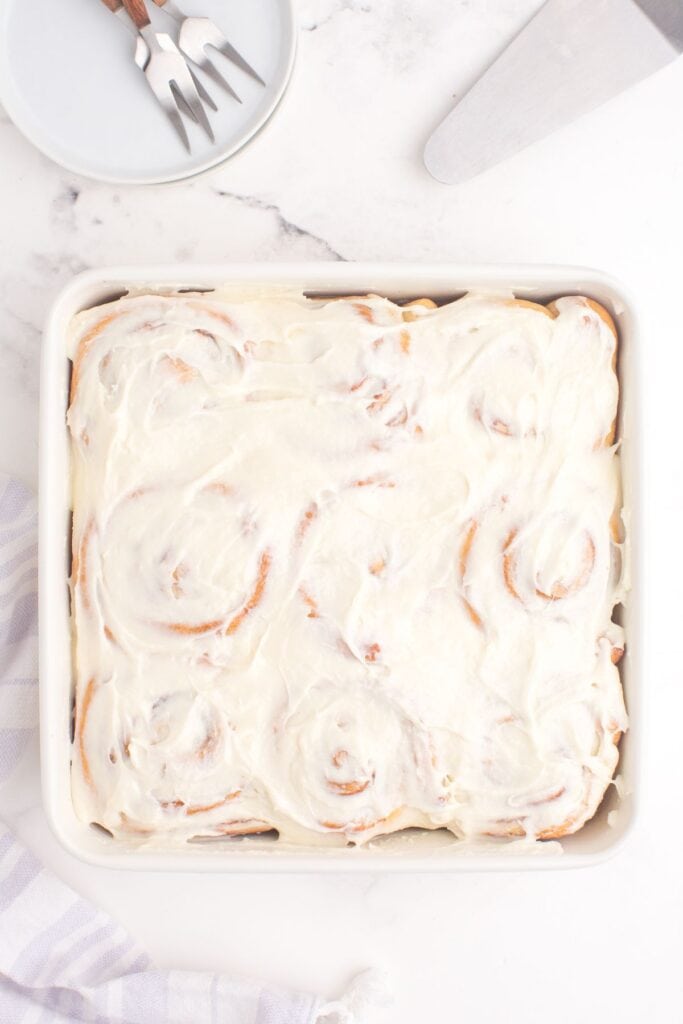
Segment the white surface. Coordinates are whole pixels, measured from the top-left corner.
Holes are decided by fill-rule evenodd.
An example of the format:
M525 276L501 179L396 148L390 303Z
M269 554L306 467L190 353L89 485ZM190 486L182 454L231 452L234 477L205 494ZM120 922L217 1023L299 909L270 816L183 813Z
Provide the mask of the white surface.
M0 466L35 485L37 477L37 405L40 328L50 300L73 272L87 265L129 262L331 258L573 262L601 267L623 279L636 295L641 309L645 512L645 684L648 695L644 790L638 828L621 852L601 866L580 871L517 875L155 876L89 868L61 851L38 806L37 747L11 791L0 793L0 806L22 835L62 876L118 917L162 964L241 971L332 993L360 966L382 962L394 972L398 1006L385 1018L393 1024L456 1019L469 1024L618 1021L622 1024L669 1024L680 1016L683 889L681 869L680 744L683 692L679 634L683 610L680 532L683 486L679 454L682 363L680 273L683 230L683 64L680 60L610 105L464 186L450 189L433 181L420 165L423 143L454 100L539 5L537 0L445 4L439 0L299 0L300 50L291 87L269 127L235 159L203 178L171 187L117 189L87 182L54 167L6 122L0 125L3 245L0 250Z
M471 267L452 264L362 264L334 262L299 264L246 264L209 268L193 266L96 269L77 276L58 297L46 324L41 368L40 565L40 640L41 756L45 812L66 849L95 865L133 869L202 871L347 870L415 870L536 869L577 867L601 861L620 845L632 828L641 785L640 724L643 693L640 675L639 557L639 516L634 514L634 482L639 476L637 423L637 327L631 302L614 282L593 271L566 267ZM619 355L621 390L619 436L622 442L625 520L629 525L635 589L625 613L627 648L620 669L632 725L620 745L619 788L610 787L598 814L577 834L558 842L529 846L481 841L475 849L440 831L392 835L358 849L287 848L259 838L186 845L179 850L140 849L132 840L127 850L121 838L114 840L77 819L72 801L69 766L71 757L70 712L73 694L66 553L70 545L70 446L65 424L70 364L65 354L68 325L73 315L133 288L209 288L233 282L285 285L316 294L360 294L374 292L402 300L426 295L437 300L451 300L461 291L511 290L529 299L543 301L570 293L585 294L602 302L614 316L620 333Z
M103 4L90 0L71 0L66 4L25 3L20 0L0 0L0 97L16 123L41 150L67 168L108 182L135 183L168 181L186 177L213 166L238 149L255 134L277 106L291 74L295 47L290 0L234 0L227 6L223 0L191 0L180 6L185 13L208 15L265 82L265 87L214 50L207 54L241 98L241 104L200 71L193 67L218 109L206 109L216 140L213 145L202 128L183 115L192 153L187 153L134 60L135 44L129 19L124 26ZM178 23L149 4L154 29L177 38Z

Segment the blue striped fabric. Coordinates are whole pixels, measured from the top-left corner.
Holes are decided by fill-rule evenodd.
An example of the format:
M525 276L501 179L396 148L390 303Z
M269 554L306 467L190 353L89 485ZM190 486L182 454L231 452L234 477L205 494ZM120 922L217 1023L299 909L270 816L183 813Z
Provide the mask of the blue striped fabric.
M5 780L24 751L37 725L37 514L35 502L29 491L18 482L0 477L0 784Z
M66 1024L77 1020L101 1024L310 1024L324 1017L326 1024L360 1024L364 1016L359 1007L366 1002L356 990L354 1009L348 1001L324 1006L314 995L290 993L222 975L155 969L144 952L128 937L123 928L44 869L36 857L0 821L0 1024ZM37 516L34 498L23 485L0 476L0 784L6 781L21 758L37 725L37 556L36 543Z

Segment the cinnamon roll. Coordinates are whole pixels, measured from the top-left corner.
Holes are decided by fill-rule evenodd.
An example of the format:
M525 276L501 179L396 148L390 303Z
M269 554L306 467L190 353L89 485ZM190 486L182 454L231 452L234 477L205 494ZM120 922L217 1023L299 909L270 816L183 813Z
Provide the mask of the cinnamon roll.
M76 697L72 782L76 812L118 836L148 844L276 831L284 841L334 845L367 842L404 828L448 829L460 840L483 836L548 841L575 831L594 815L617 767L619 739L628 725L619 676L625 641L613 609L627 597L627 557L616 433L618 397L616 328L607 311L589 297L563 297L546 307L509 295L470 295L441 306L425 298L399 305L376 294L316 300L277 290L242 294L229 289L213 294L133 295L75 316L70 332L73 519L71 587Z

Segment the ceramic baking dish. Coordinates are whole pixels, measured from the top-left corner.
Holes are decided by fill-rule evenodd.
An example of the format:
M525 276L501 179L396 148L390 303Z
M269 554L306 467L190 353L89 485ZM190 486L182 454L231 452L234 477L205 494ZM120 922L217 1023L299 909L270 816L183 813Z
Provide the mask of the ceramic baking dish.
M616 849L633 826L639 789L640 739L642 728L639 613L638 514L636 486L639 462L636 414L637 352L636 324L633 304L619 284L601 273L581 268L555 266L478 266L443 264L370 264L312 263L289 264L115 268L88 271L74 278L55 300L46 325L41 372L40 474L40 704L42 781L45 809L55 834L69 851L87 861L107 867L164 870L221 871L328 870L476 870L573 867L595 863ZM70 451L65 419L70 371L65 338L68 322L76 312L121 296L128 288L158 290L209 290L226 282L289 285L315 295L376 292L399 300L424 296L447 302L470 289L482 291L512 290L519 296L543 302L568 294L583 294L597 299L612 313L620 331L619 366L621 393L618 434L622 444L625 508L630 539L632 592L627 607L621 610L628 640L621 671L631 725L621 744L618 787L611 786L597 815L581 831L558 842L532 844L491 840L474 844L458 842L449 833L414 830L376 840L362 848L324 849L286 846L266 838L251 837L191 842L181 848L153 849L126 843L77 818L71 798L70 771L73 688L67 576L70 545Z

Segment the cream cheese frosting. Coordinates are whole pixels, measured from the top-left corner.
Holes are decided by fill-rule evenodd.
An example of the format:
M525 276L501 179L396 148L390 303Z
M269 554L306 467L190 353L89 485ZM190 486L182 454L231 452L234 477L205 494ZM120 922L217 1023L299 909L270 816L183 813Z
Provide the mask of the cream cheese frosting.
M523 835L544 840L574 831L593 815L617 766L619 735L628 727L617 664L625 642L612 613L625 596L619 457L613 434L618 402L615 334L601 308L581 297L560 298L549 310L504 294L467 296L438 308L423 302L402 307L377 295L325 301L274 289L252 292L131 296L77 315L70 329L73 526L72 606L76 695L72 783L76 813L116 835L163 843L276 829L282 839L303 843L356 844L403 827L447 828L458 837Z

